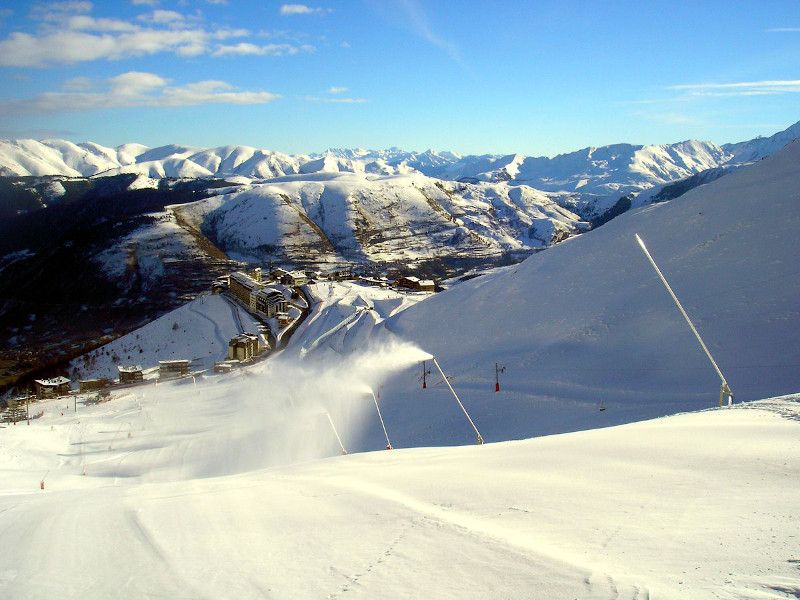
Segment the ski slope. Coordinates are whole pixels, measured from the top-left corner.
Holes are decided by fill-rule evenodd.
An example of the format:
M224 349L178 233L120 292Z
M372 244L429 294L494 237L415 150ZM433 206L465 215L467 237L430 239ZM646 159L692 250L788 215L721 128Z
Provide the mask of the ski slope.
M268 371L252 376L221 376L212 382L159 384L116 393L110 402L93 406L50 402L41 418L0 431L0 529L7 552L0 570L0 596L12 598L102 598L106 597L371 598L792 598L800 591L797 506L800 502L800 397L790 397L603 429L527 440L454 448L417 448L335 456L335 437L313 413L317 399L297 397L294 410L272 388ZM271 467L278 455L292 448L294 465Z

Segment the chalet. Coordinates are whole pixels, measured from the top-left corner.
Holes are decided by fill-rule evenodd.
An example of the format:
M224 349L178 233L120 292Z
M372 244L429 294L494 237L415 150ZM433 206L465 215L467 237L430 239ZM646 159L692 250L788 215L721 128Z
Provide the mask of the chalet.
M303 285L307 283L308 279L304 271L291 271L282 276L279 281L285 285L299 286Z
M281 268L274 268L270 273L268 278L272 281L278 281L289 272Z
M159 379L168 379L181 377L189 374L190 364L191 360L169 360L165 361L159 361Z
M264 288L264 284L254 279L242 271L238 271L230 274L230 279L229 290L231 294L239 300L244 306L251 306L251 296L253 292Z
M120 384L134 383L143 381L143 371L142 367L138 365L130 366L126 366L118 365L119 379Z
M254 309L257 314L263 315L267 318L275 318L278 312L287 312L287 301L284 295L279 291L273 288L266 288L264 289L255 291L251 296L254 304Z
M34 387L36 395L41 398L50 397L54 397L67 394L70 392L70 380L62 375L56 378L36 380L34 382Z
M229 346L228 359L233 360L245 361L250 359L259 354L260 349L257 335L250 333L242 333L233 338L229 342Z
M402 276L397 279L396 284L398 287L402 287L418 291L428 291L432 292L435 291L435 284L433 280L422 280L414 276Z

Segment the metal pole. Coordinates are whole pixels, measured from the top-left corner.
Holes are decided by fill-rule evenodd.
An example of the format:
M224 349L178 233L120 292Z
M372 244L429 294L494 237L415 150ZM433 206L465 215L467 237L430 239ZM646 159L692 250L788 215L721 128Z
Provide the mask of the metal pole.
M326 415L329 421L335 435L340 445L342 453L342 455L346 455L347 453L345 449L333 422L332 418L328 412L326 412Z
M388 451L393 448L389 440L389 438L381 412L378 403L376 395L373 390L372 395L376 408L379 417L385 436L387 443L386 447Z
M435 357L432 357L432 360L441 374L443 379L458 403L477 435L477 443L483 445L484 441L480 433L462 403L453 389Z
M716 362L715 362L703 340L665 278L647 249L643 241L638 234L635 234L636 239L672 298L675 302L690 328L694 334L721 380L720 397L719 404L723 407L723 400L727 395L729 398L728 403L730 404L733 394Z

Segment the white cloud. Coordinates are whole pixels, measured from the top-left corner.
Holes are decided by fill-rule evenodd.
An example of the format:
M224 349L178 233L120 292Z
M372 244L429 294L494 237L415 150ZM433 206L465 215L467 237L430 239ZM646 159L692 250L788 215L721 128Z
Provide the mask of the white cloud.
M131 0L132 4L135 5L141 5L156 6L159 4L159 0Z
M116 60L167 53L185 57L192 57L207 54L215 56L257 54L276 56L315 51L314 46L281 44L258 46L254 44L220 45L219 41L250 36L252 32L243 28L222 27L207 29L196 24L196 17L186 16L178 12L158 9L139 17L139 23L111 18L95 18L87 14L79 14L92 10L89 2L70 2L38 6L37 15L51 19L35 33L14 32L0 40L0 66L39 67L102 60Z
M160 9L156 9L152 13L138 16L138 20L154 24L167 25L184 23L186 19L184 15L174 11Z
M226 39L234 37L245 37L251 35L251 33L249 30L241 28L234 29L230 28L219 28L211 33L210 36L211 37L218 40Z
M58 21L71 14L91 12L93 6L91 2L85 1L65 1L63 2L57 2L36 4L31 8L30 15L31 19L46 21Z
M234 45L219 45L211 55L216 57L230 55L259 55L282 56L294 54L298 53L298 48L287 44L272 44L261 46L245 42Z
M114 108L145 107L173 107L215 103L236 104L240 105L263 104L279 99L280 95L264 91L236 91L233 86L226 82L218 80L209 80L191 83L181 86L171 86L170 81L158 75L144 72L127 72L107 80L107 90L99 92L78 91L48 92L28 99L0 102L0 110L8 114L46 114L73 111L83 111ZM64 84L67 88L75 80L69 80Z
M229 91L233 87L222 81L209 80L186 85L182 87L171 87L165 88L158 102L157 106L183 106L212 103L223 103L243 105L262 104L272 102L281 96L267 92L255 92L251 91L237 92Z
M70 17L66 20L65 25L69 30L78 31L111 32L135 31L140 30L140 27L132 23L118 19L102 18L98 19L84 15Z
M361 98L341 98L337 97L331 98L323 98L311 96L306 96L304 99L309 102L331 103L352 104L361 104L369 102L365 99Z
M790 28L774 28L766 30L767 32L772 33L800 32L800 28L788 27Z
M765 81L747 82L687 84L671 86L667 89L687 92L695 96L745 96L770 95L800 92L800 80L763 80Z
M61 87L66 91L70 91L74 92L79 91L86 91L92 89L93 83L91 79L87 77L75 77L65 81Z
M279 13L283 16L309 14L322 14L328 11L324 9L320 8L312 8L306 5L300 4L285 4L280 6Z
M333 94L339 94L348 91L348 87L337 87L333 86L328 89L328 93Z

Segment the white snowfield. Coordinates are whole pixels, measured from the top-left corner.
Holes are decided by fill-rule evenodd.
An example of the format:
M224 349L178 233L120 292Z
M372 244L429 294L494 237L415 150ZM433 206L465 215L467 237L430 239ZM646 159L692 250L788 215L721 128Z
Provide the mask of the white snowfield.
M325 417L297 395L295 409L272 390L267 372L250 377L230 377L202 387L189 383L150 386L119 393L108 403L90 406L51 402L43 417L0 431L0 529L5 550L0 575L0 596L7 598L545 598L793 598L800 592L800 397L795 396L591 431L479 446L401 449L310 460L316 456L331 455L337 443ZM289 459L309 461L269 468L272 463ZM347 441L347 426L338 432Z

